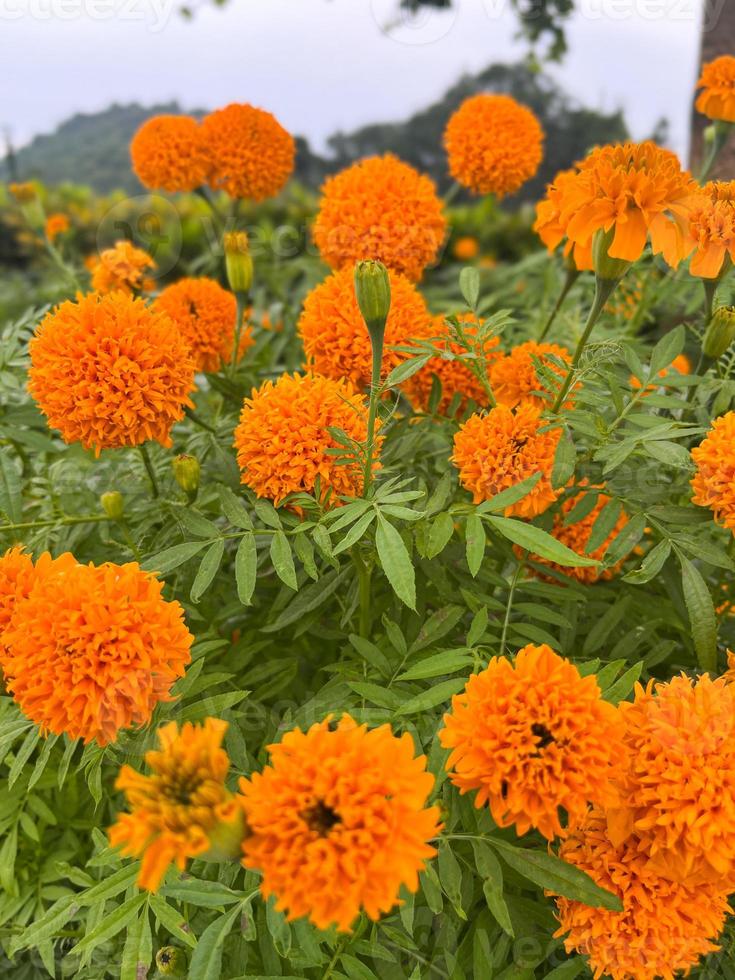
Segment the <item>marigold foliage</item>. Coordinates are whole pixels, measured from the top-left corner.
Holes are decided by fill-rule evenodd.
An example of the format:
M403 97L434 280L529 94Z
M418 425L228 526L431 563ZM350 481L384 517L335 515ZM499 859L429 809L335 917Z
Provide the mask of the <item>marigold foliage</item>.
M183 416L185 407L193 405L188 395L194 388L194 365L187 345L167 315L123 294L115 293L104 296L90 294L65 302L44 318L30 344L31 363L28 388L53 429L58 429L66 443L80 442L98 454L102 449L139 445L150 439L171 446L170 429Z
M163 114L147 119L134 134L130 147L133 171L144 186L150 189L171 192L192 191L205 183L209 169L209 162L200 124L191 116Z
M493 194L500 198L513 193L536 174L543 156L543 129L534 113L508 95L479 94L466 99L451 117L445 131L444 140L448 155L450 175L460 184L476 194Z
M735 57L728 55L723 55L704 65L699 79L697 83L697 88L702 90L696 99L696 110L714 120L719 120L731 123L735 122Z
M658 376L661 380L661 386L665 387L667 379L681 375L685 376L691 374L692 366L690 360L686 355L683 354L676 356L669 366L658 372ZM635 376L631 374L629 381L631 388L636 390L641 388L642 382ZM657 388L657 384L649 384L644 395L655 392Z
M514 411L504 405L499 405L484 415L474 414L461 426L454 439L454 451L451 460L459 471L460 482L465 489L471 492L475 503L480 503L540 472L542 477L525 497L505 509L507 516L533 517L543 512L557 499L561 492L552 487L550 479L557 447L561 434L560 428L547 428L538 408L530 404L522 404Z
M444 715L445 726L440 732L441 745L452 750L447 763L452 781L463 793L475 790L475 807L489 805L494 821L501 827L514 825L519 836L536 827L548 840L563 833L560 811L564 810L572 820L585 814L589 802L607 804L617 799L610 783L624 756L618 709L602 700L596 677L582 677L577 668L546 645L528 645L517 653L514 664L502 657L493 657L485 670L470 677L464 692L453 697L451 713Z
M134 246L129 241L118 241L113 248L104 250L97 259L93 260L91 266L91 284L94 291L101 294L119 291L129 295L138 292L151 290L154 286L154 282L146 271L155 269L155 261L145 251Z
M566 348L556 344L527 341L513 348L509 354L495 360L491 366L490 379L494 395L498 403L513 409L520 404L531 404L540 410L550 407L555 392L549 392L544 382L539 376L535 362L539 362L558 377L560 386L566 375L570 360L570 354Z
M325 262L335 269L350 266L361 259L376 259L415 282L421 279L424 269L436 259L446 233L446 222L442 212L442 203L431 180L391 154L359 161L326 181L313 229L314 240Z
M696 467L696 471L691 483L693 490L692 500L694 504L711 509L717 522L723 526L735 531L735 459L732 450L735 439L735 412L728 412L713 422L710 430L702 442L690 452Z
M240 783L249 834L243 842L244 864L263 873L263 896L275 895L278 908L287 912L289 920L306 916L322 930L333 924L347 932L362 909L373 920L396 905L401 886L415 893L425 861L436 853L429 843L440 830L438 807L425 805L435 781L426 770L426 756L416 756L411 735L394 736L388 724L369 730L345 715L335 727L328 720L314 725L305 733L298 729L285 734L280 743L269 746L270 764Z

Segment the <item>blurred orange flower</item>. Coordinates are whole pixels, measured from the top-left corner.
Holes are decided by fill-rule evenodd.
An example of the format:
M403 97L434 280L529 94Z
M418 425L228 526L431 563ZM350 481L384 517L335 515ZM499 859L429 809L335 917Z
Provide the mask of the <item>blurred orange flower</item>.
M693 490L692 503L709 508L713 511L715 521L725 527L735 532L735 456L732 449L735 444L735 412L729 412L714 420L708 433L700 445L692 449L691 455L696 467L696 471L691 483Z
M154 280L146 274L146 270L155 268L155 262L149 254L126 241L118 241L113 248L104 250L96 260L90 265L92 290L102 294L119 291L129 295L142 291L149 291L155 287Z
M475 237L467 235L457 238L453 245L453 255L459 261L468 261L476 257L479 251L479 242Z
M704 65L696 87L702 90L696 99L696 110L714 120L719 120L731 123L735 122L735 57L728 55L723 55Z
M695 198L690 214L688 231L691 247L694 251L690 265L690 275L704 278L715 279L735 260L735 181L728 182L710 182L704 186L703 193Z
M130 147L133 170L144 187L154 190L162 190L170 193L192 191L205 183L209 168L209 164L199 123L191 116L163 114L148 118L134 134Z
M665 386L665 381L673 375L689 375L691 372L691 363L688 357L683 354L679 354L672 362L669 366L658 372L658 377L662 379L662 386ZM638 391L642 386L641 381L633 375L630 375L629 381L630 387ZM655 391L657 386L656 384L649 384L644 395Z
M58 236L68 231L70 227L69 217L63 213L57 212L49 215L46 219L44 227L45 234L48 240L53 243Z

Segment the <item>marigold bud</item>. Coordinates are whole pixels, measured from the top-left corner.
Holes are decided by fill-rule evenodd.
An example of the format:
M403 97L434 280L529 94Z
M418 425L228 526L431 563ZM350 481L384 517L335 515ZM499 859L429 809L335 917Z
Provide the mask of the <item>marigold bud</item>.
M198 461L195 457L184 454L180 454L173 459L172 464L175 480L191 501L195 499L198 493L200 478L200 465Z
M592 252L593 266L595 273L599 279L609 282L617 282L622 278L632 263L627 260L612 258L609 254L609 250L615 235L615 225L607 231L598 230L593 237L592 246Z
M120 520L124 512L124 500L122 494L118 491L111 491L102 494L100 498L100 502L103 509L108 518L112 520Z
M382 262L373 260L364 260L356 263L354 273L355 296L360 310L374 343L377 338L381 344L391 304L391 291L388 270Z
M160 973L165 976L180 977L185 977L188 969L188 958L185 952L182 948L171 946L164 946L156 953L156 965Z
M726 352L735 338L735 306L722 306L715 311L705 333L702 345L703 352L706 357L716 360Z
M249 249L248 236L244 231L224 233L224 246L227 278L231 290L236 293L248 293L252 286L254 269L252 256Z

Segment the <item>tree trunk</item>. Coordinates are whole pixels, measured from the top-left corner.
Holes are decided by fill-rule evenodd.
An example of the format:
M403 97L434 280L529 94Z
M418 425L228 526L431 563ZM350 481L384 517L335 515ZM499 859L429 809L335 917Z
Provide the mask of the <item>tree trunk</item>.
M700 66L722 55L735 55L735 3L730 0L705 0L703 7L703 17L700 50ZM693 108L692 113L690 151L690 167L695 175L701 167L703 156L703 134L708 122L707 118ZM719 156L717 163L710 175L710 179L735 179L735 141L731 140Z

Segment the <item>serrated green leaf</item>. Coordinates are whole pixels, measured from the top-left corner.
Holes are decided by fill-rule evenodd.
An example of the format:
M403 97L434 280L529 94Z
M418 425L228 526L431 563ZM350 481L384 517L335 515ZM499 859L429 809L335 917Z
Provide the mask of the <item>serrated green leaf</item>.
M201 597L211 584L220 566L224 554L225 542L220 538L212 543L203 557L191 588L190 596L192 603L198 603Z
M243 535L237 549L235 559L235 573L238 596L242 604L246 606L251 604L257 578L257 549L255 535L249 532Z
M383 515L379 513L376 534L376 545L379 559L388 580L399 599L411 609L415 609L416 602L415 579L415 572L409 555L400 533Z
M271 540L270 551L270 556L277 575L288 587L296 591L298 587L292 551L288 539L283 531L276 531Z
M587 557L578 555L562 543L540 528L514 519L495 516L487 516L486 520L507 539L533 554L567 567L584 567L595 566L599 563Z

